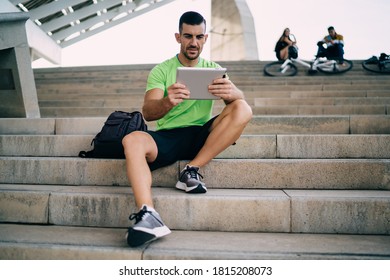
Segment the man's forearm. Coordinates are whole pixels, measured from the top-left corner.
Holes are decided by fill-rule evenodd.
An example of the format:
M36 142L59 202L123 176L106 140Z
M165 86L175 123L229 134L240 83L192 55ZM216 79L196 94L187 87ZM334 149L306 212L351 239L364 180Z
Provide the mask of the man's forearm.
M144 117L146 121L154 121L159 119L163 117L171 110L173 106L168 102L167 103L167 98L163 98L161 99L154 99L146 101L143 106L142 111Z

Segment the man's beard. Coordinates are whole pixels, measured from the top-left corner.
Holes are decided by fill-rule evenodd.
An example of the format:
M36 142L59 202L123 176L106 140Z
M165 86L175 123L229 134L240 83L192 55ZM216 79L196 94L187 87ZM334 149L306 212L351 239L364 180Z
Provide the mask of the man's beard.
M200 54L200 52L198 48L192 48L192 49L197 51L197 54L194 56L190 56L187 51L187 49L183 52L184 56L189 60L194 60L198 59L198 58ZM191 48L188 49L191 50Z

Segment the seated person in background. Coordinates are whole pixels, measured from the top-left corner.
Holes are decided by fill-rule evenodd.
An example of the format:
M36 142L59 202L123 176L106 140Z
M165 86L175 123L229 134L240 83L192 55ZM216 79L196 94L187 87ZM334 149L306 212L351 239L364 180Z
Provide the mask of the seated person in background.
M289 58L289 51L291 50L296 55L292 55L293 59L297 57L297 53L296 49L292 49L289 47L296 45L296 41L292 40L290 37L290 29L286 28L283 32L282 36L279 39L276 44L275 48L276 56L278 60L285 60Z
M325 57L328 59L337 59L341 65L344 61L343 54L344 56L344 49L343 51L344 43L343 37L341 34L337 34L333 26L329 26L328 31L329 35L327 35L322 39L324 40L317 42L318 48L317 57ZM324 44L326 44L327 48L324 47Z

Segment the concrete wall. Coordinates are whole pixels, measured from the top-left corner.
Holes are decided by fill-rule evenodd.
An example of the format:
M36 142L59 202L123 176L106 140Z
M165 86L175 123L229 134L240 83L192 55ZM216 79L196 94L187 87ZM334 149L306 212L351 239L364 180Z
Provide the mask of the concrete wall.
M33 22L31 20L27 20L26 25L27 38L28 44L30 48L31 58L33 60L40 58L43 58L50 62L54 64L61 64L61 47L54 41L42 30ZM21 12L14 5L7 0L0 0L0 13L4 13Z
M211 60L226 60L258 60L257 44L254 24L252 16L245 0L212 0L211 14L212 14L210 31L211 37Z
M0 73L1 77L0 82L0 117L16 117L39 118L40 114L34 77L31 65L31 60L25 27L28 16L26 13L0 13Z

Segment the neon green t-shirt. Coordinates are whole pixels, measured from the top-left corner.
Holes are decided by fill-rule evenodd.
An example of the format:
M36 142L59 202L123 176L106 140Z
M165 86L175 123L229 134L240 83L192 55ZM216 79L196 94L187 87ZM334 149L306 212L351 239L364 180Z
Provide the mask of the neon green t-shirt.
M162 118L158 120L156 130L168 129L184 127L195 125L204 125L211 117L214 100L186 100L174 107ZM159 64L152 69L148 77L146 91L153 89L158 88L164 91L164 97L167 96L167 88L176 82L176 69L179 67L183 67L176 56ZM199 62L196 67L209 68L217 68L221 67L217 63L200 58L199 57Z

